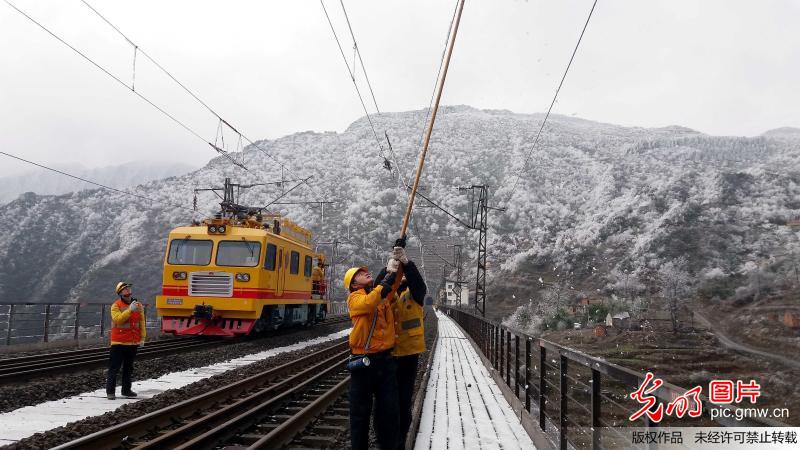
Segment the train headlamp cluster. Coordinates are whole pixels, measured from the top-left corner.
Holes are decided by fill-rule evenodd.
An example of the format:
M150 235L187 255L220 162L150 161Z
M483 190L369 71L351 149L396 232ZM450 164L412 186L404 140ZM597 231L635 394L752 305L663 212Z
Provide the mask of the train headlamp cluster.
M208 226L208 230L209 234L225 234L227 226L223 225L213 225L213 224Z
M173 279L176 280L186 280L187 278L187 273L182 271L174 271L172 274Z
M250 275L247 273L236 273L236 280L242 282L246 282L250 281Z

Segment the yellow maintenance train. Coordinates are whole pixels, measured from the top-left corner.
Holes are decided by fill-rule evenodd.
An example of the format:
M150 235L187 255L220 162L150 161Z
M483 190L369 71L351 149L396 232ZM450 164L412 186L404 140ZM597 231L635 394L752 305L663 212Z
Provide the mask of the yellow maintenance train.
M261 216L260 211L236 205L226 199L221 212L212 218L170 231L164 262L162 294L156 297L157 312L162 319L162 332L184 335L204 335L227 336L244 335L295 324L312 324L325 318L328 306L324 281L312 283L315 260L323 267L324 256L312 251L311 232L276 214Z

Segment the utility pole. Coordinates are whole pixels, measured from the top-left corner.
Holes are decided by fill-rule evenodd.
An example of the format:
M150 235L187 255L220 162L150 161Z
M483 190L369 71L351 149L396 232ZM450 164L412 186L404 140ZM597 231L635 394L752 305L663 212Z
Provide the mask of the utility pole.
M488 227L488 209L496 209L488 206L488 185L473 185L469 187L459 187L458 189L462 191L470 191L471 197L470 207L471 213L471 220L470 229L479 230L475 295L475 310L485 317L486 280L487 241Z
M454 263L456 270L456 278L454 284L453 291L456 297L457 306L461 306L461 302L463 286L462 259L462 245L460 244L453 245L454 253Z
M465 187L458 187L458 190L464 192L469 191L471 196L470 207L470 217L469 224L458 217L421 193L415 194L427 201L430 205L443 212L467 229L479 231L475 299L475 310L485 317L486 279L487 258L488 210L502 211L506 209L488 206L488 185L474 185Z
M446 281L447 283L446 276L446 266L442 264L442 268L441 287L440 292L444 294L444 298L441 298L441 293L439 297L441 301L446 305L447 303L447 288Z

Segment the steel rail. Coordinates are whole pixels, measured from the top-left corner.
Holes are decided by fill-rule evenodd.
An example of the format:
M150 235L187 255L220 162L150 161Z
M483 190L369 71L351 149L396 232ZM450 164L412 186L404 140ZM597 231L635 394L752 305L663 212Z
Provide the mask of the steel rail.
M78 370L102 365L108 363L108 346L104 347L95 347L87 349L50 353L13 358L0 359L0 382L9 382L17 380L27 380L31 377L50 373L54 371ZM209 337L186 337L150 343L137 352L137 358L150 358L172 353L183 350L191 350L228 344L239 342L239 340L213 340ZM349 321L349 317L345 315L336 315L325 320L319 325L332 325Z
M102 354L107 354L109 350L108 345L100 347L94 347L83 349L60 352L54 352L18 357L0 359L0 370L10 367L15 367L27 364L49 361L65 360L69 361L77 358ZM192 338L179 338L160 341L148 342L145 348L151 349L167 347L190 342L200 341L200 339Z
M9 368L0 368L0 382L28 381L33 377L49 374L53 372L64 373L70 371L77 371L104 366L108 361L107 350L105 355L99 355L91 357L81 358L74 362L66 362L62 360L51 362L42 362L29 365ZM137 354L137 359L148 359L176 353L180 351L194 350L224 345L230 345L233 341L214 341L212 342L196 342L153 349L145 348Z
M263 437L251 445L247 450L256 449L278 449L289 443L301 432L306 429L311 422L322 413L335 401L345 393L350 382L350 377L348 374L345 378L301 410Z
M324 357L341 352L349 347L347 342L342 342L276 367L200 395L152 412L97 432L60 445L55 449L84 449L111 448L119 446L125 443L129 448L132 440L141 438L157 430L180 423L197 414L201 410L213 407L227 400L235 398L273 381L280 377L284 377L308 365L312 365Z
M332 377L338 373L345 371L346 357L349 350L340 355L338 362L308 378L291 388L265 402L245 411L208 431L174 448L174 450L205 449L212 449L232 438L241 432L257 424L285 402L307 392L311 388L318 385L323 381Z
M195 448L213 440L218 441L224 439L220 437L235 433L239 428L241 422L251 417L253 412L271 408L282 399L288 393L293 392L300 386L304 386L311 380L315 380L326 375L341 365L349 352L345 350L288 377L255 392L242 399L236 401L188 423L176 429L165 433L153 440L135 446L136 450L170 448Z

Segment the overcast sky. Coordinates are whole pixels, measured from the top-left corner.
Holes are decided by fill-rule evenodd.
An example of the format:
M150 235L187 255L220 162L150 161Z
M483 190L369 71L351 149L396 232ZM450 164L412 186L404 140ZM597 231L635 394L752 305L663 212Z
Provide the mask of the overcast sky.
M652 127L679 124L711 134L753 136L775 127L800 125L798 77L800 70L800 1L600 0L554 112L623 125ZM252 139L275 138L301 130L340 131L364 114L318 1L86 0L219 113ZM0 2L0 150L50 164L80 163L92 167L152 158L201 165L216 155L210 147L178 126L6 5ZM593 1L589 0L511 1L467 0L442 103L527 112L545 112ZM455 1L344 1L381 110L402 111L427 107ZM128 83L131 79L133 48L79 0L9 0ZM136 89L213 142L217 124L212 116L141 56L137 60ZM352 44L339 1L325 3L352 64ZM0 155L0 175L29 169Z

